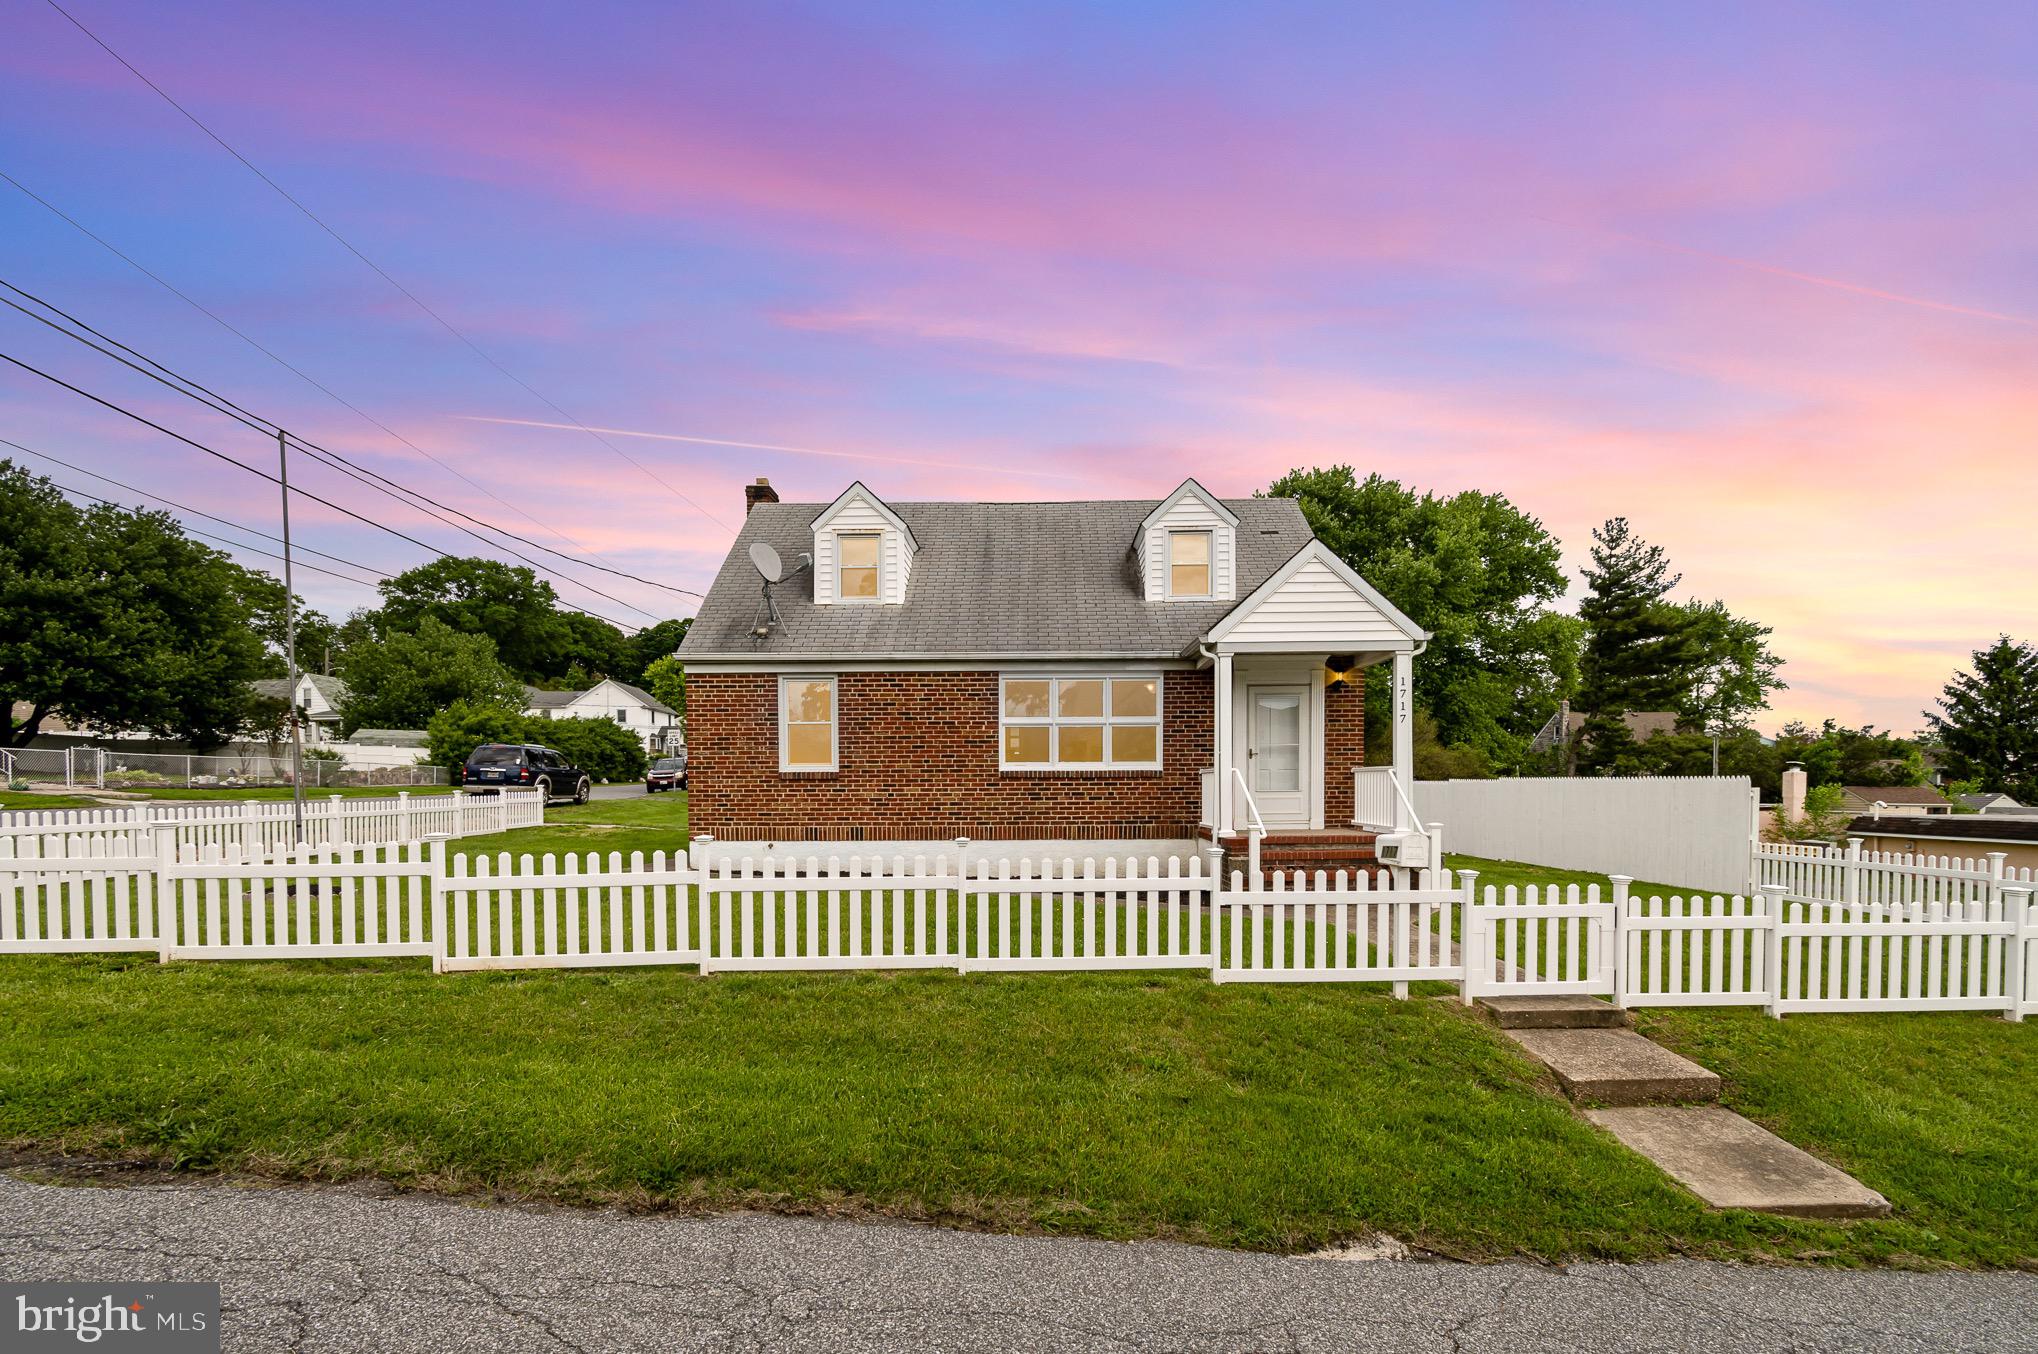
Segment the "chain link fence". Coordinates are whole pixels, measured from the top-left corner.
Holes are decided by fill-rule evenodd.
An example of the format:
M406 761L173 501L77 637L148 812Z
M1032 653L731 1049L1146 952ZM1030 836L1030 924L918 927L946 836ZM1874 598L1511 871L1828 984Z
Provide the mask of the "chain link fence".
M91 789L212 788L225 790L292 785L291 758L256 752L229 751L217 754L148 753L112 748L14 748L12 777L30 782ZM305 788L314 790L356 787L429 787L449 784L446 768L432 765L348 768L336 759L306 755L303 762Z

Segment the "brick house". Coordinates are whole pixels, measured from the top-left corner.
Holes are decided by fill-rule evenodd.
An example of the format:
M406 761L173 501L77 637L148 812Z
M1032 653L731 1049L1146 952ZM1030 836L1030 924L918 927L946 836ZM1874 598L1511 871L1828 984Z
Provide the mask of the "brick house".
M1428 637L1316 539L1292 499L1219 500L1192 479L1161 500L1022 503L884 502L859 482L830 503L783 503L762 479L746 492L746 521L678 653L687 671L692 830L725 844L762 851L824 841L886 851L945 849L958 837L1015 855L1070 850L1183 855L1238 846L1253 829L1312 860L1370 858L1377 833L1411 833L1411 664ZM1364 766L1364 681L1375 664L1393 673L1393 764Z

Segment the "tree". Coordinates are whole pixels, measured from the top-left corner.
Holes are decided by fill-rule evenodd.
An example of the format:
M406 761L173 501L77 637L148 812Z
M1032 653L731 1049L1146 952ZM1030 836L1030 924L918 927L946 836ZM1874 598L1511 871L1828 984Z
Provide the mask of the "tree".
M520 710L524 701L521 683L497 658L494 643L484 635L462 634L433 616L425 616L413 633L392 633L378 641L349 649L341 675L350 690L342 715L343 737L361 728L423 728L436 713L458 702Z
M634 734L609 720L578 718L547 720L495 705L459 701L436 714L425 724L429 759L452 770L462 765L475 748L487 743L528 743L553 747L597 780L623 781L641 778L647 765L643 744Z
M564 754L570 762L599 780L622 781L642 779L647 761L644 743L638 735L611 720L577 717L549 720L534 718L526 721L527 741L552 747Z
M1583 571L1589 587L1578 611L1586 631L1577 704L1587 715L1581 764L1602 771L1631 752L1632 739L1621 717L1626 712L1668 710L1690 689L1694 650L1686 612L1665 600L1682 576L1670 574L1666 551L1634 535L1626 519L1617 516L1593 531L1592 566Z
M557 617L560 636L558 647L547 660L545 676L566 676L568 689L584 689L605 676L630 681L635 670L634 651L629 639L616 627L596 617L576 612L561 612Z
M1939 712L1924 716L1941 746L1947 769L1955 778L1977 780L1982 790L2007 793L2026 803L2038 802L2038 650L2002 635L1994 645L1972 654L1973 672L1956 673L1937 702Z
M1501 765L1516 765L1534 731L1553 713L1575 678L1577 622L1546 609L1565 589L1559 544L1536 519L1518 510L1504 496L1465 492L1446 497L1421 494L1373 473L1361 482L1350 466L1291 471L1273 483L1267 496L1295 498L1315 534L1433 638L1416 672L1415 701L1435 717L1441 746L1470 746ZM1386 683L1368 685L1369 725L1385 723Z
M1798 720L1785 725L1777 739L1774 752L1778 770L1789 761L1804 765L1809 785L1905 786L1922 784L1928 775L1919 744L1867 725L1855 730L1828 718L1815 730Z
M1722 739L1768 705L1769 693L1787 686L1776 674L1782 660L1769 651L1767 639L1772 629L1728 612L1723 602L1693 602L1684 604L1682 627L1692 649L1687 686L1674 706L1684 719L1711 736L1716 755ZM1720 774L1716 756L1712 774Z
M521 711L503 705L456 700L431 716L424 725L427 736L427 754L431 762L452 771L462 766L475 748L488 743L522 743L528 741L526 727L531 721Z
M432 619L463 635L488 637L498 660L519 678L532 681L565 673L573 658L567 653L570 632L558 609L555 590L527 567L506 565L490 559L447 557L416 567L379 584L384 603L369 619L378 639L417 632L425 619Z
M250 626L266 646L262 676L279 677L287 675L286 653L289 627L285 609L286 593L281 581L266 573L243 570L242 600L250 615ZM338 629L328 618L296 598L295 633L299 670L319 672L337 647Z
M669 706L683 716L685 712L685 673L677 658L666 656L656 660L646 668L641 685L656 699Z
M0 745L27 746L51 713L103 732L141 731L207 748L225 742L246 727L252 709L249 682L263 671L263 647L250 625L250 571L188 537L166 513L131 510L107 503L82 510L68 502L50 481L0 459ZM28 708L19 722L11 714L17 700Z
M1847 819L1842 807L1843 795L1838 783L1808 788L1802 815L1797 818L1787 818L1779 812L1773 822L1769 833L1774 839L1789 842L1812 840L1830 840L1837 836Z
M691 618L662 620L629 638L633 671L622 678L636 685L645 685L645 675L651 664L662 658L668 658L675 654L691 625Z

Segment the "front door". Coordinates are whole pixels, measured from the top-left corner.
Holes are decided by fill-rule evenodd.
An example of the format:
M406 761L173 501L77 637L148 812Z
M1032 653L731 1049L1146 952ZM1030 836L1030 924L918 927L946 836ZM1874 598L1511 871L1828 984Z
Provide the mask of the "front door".
M1248 691L1248 784L1263 821L1269 826L1306 826L1310 819L1309 759L1305 747L1308 687L1301 685L1252 685Z

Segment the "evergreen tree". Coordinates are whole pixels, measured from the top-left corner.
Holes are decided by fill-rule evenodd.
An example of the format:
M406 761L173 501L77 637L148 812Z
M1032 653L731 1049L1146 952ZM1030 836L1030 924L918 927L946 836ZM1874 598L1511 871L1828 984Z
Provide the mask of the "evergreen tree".
M1586 630L1577 704L1587 715L1580 764L1588 769L1602 770L1633 749L1621 717L1625 712L1671 710L1691 686L1694 650L1687 612L1665 600L1682 576L1670 573L1666 551L1635 536L1625 518L1616 517L1593 531L1592 565L1584 571L1589 590L1578 611Z
M2008 793L2026 803L2038 803L2038 650L2002 636L1993 646L1973 653L1973 672L1955 674L1938 702L1940 714L1926 713L1930 729L1938 735L1949 772L1955 779L1976 781L1982 790Z

